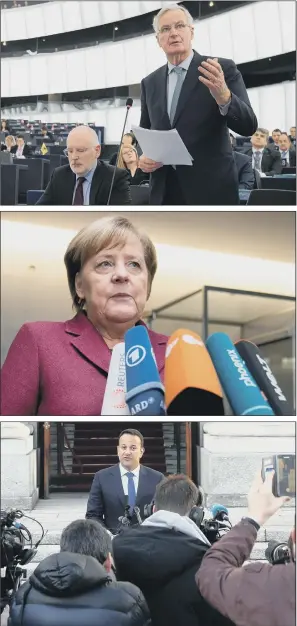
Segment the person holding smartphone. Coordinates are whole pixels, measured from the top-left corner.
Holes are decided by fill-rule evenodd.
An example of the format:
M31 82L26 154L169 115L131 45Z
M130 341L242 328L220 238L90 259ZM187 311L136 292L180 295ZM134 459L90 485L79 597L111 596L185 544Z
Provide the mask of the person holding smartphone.
M266 469L264 482L260 472L253 484L248 495L248 514L223 537L211 547L205 555L200 568L196 575L196 582L201 594L214 608L240 626L294 626L296 611L295 606L296 598L295 580L296 568L295 562L296 554L296 528L291 533L291 561L286 564L273 565L261 562L251 562L242 567L250 555L257 538L257 533L270 517L276 513L284 504L291 499L287 496L277 497L273 496L273 479L276 471Z

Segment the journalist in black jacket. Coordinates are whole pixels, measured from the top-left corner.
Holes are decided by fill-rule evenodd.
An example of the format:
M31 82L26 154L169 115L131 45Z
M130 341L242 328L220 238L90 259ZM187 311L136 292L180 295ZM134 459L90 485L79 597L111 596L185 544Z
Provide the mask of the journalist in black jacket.
M202 541L177 529L175 521L170 526L149 526L145 524L129 528L113 538L113 553L118 580L131 582L139 587L143 593L148 605L151 616L153 626L232 626L232 622L225 618L208 604L197 591L195 580L195 575L208 548ZM159 523L160 519L154 520L154 515L150 519ZM169 512L159 511L157 515ZM176 514L170 514L184 519Z
M198 501L198 489L190 479L183 475L175 475L164 478L157 486L154 498L156 511L139 526L130 527L115 536L112 543L114 559L118 580L128 581L138 586L144 595L149 607L153 626L232 626L233 623L219 613L208 604L197 590L195 579L196 570L200 567L203 557L211 545L202 532L187 514ZM174 511L179 510L180 514Z
M45 558L39 565L26 583L19 588L14 598L10 611L8 626L111 626L151 626L150 617L144 597L138 588L128 582L117 582L111 569L106 564L111 562L109 551L111 540L105 528L94 520L77 520L68 526L62 534L64 545L68 544L69 548L86 552L91 551L98 558L80 553L63 551Z

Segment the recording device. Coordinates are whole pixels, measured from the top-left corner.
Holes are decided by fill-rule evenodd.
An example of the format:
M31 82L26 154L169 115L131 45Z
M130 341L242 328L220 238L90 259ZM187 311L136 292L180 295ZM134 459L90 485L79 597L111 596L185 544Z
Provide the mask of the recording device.
M114 184L115 175L116 173L116 169L118 166L119 157L122 144L123 137L124 135L129 111L133 104L133 99L131 98L127 98L126 103L126 112L122 133L120 143L117 154L116 164L114 168L111 184L108 197L107 206L109 206L112 192Z
M131 415L144 416L161 416L165 415L164 393L164 388L159 375L153 350L147 330L144 326L138 325L128 330L125 335L125 351L126 385L127 389L126 398L126 402L129 408Z
M284 543L279 543L274 540L270 540L267 547L265 551L265 556L269 563L273 565L284 564L290 563L292 559L291 557L290 550L288 544Z
M122 342L113 347L107 380L101 413L101 415L122 416L130 415L130 412L125 400L126 388L125 354L125 346L124 342Z
M192 520L201 531L206 539L208 544L212 544L219 540L223 536L233 527L229 519L227 508L222 505L217 504L212 507L210 511L210 517L206 516L204 507L200 504L201 500L201 492L198 499L198 504L192 507L188 517ZM151 503L144 506L144 518L146 519L153 514L154 500Z
M295 480L295 474L296 470L295 465L295 454L279 454L262 458L262 480L264 481L267 472L274 470L274 475L272 485L272 492L275 497L290 496L288 497L294 498L296 493Z
M253 415L262 416L267 415L272 416L274 413L271 407L263 396L257 384L228 335L224 333L214 333L206 340L206 345L212 360L222 386L234 414L235 415Z
M29 530L21 523L17 521L23 517L33 518L26 516L22 511L12 509L8 511L1 511L1 568L5 568L5 576L1 578L1 613L10 601L20 585L22 580L27 578L27 571L22 567L29 563L37 553L37 549L45 534L43 527L38 520L33 520L41 527L42 533L41 537L33 546L32 536ZM26 547L26 542L29 542L30 547Z
M275 414L281 416L292 415L294 414L293 409L290 404L284 393L280 387L267 362L263 357L258 347L252 342L245 340L241 340L235 343L235 347L251 373L260 389L263 392Z
M165 373L164 377L165 387L165 400L168 415L183 416L205 416L224 415L223 396L222 391L218 377L208 352L200 337L190 330L181 329L174 332L168 341L165 358Z

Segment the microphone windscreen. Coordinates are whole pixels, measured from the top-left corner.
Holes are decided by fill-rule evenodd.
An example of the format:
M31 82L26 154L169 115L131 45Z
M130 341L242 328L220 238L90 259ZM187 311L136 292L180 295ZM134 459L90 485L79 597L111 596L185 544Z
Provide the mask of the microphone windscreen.
M231 340L226 333L215 333L206 340L206 345L232 410L235 415L275 415L271 407L263 396L258 386L248 370Z
M244 361L259 387L264 394L270 404L276 415L281 416L288 416L294 414L293 409L290 404L284 393L280 387L267 362L262 356L258 347L252 342L245 340L240 340L234 344L241 357Z
M165 402L168 415L209 416L224 415L223 396L219 380L205 345L197 334L189 330L179 329L173 333L168 342L166 351L164 380L165 386Z
M131 98L127 98L126 103L126 107L131 108L133 104L133 99Z
M215 516L221 513L225 513L228 517L228 510L224 505L218 504L213 504L211 508L211 512L214 518L215 518Z
M125 352L126 382L127 390L126 397L126 401L129 407L131 415L141 415L157 416L165 415L164 394L164 388L161 382L153 350L147 330L144 326L138 325L128 330L125 335Z
M124 341L115 345L112 351L111 360L107 380L101 413L101 415L105 415L126 416L131 414L125 400L126 388L125 354L125 346Z

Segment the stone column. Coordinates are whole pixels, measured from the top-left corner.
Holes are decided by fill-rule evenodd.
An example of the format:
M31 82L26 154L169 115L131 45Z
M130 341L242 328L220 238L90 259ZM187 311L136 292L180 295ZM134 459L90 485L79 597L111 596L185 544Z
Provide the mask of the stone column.
M23 423L19 422L1 422L1 508L5 509L10 507L31 510L35 505L39 496L39 490L37 487L37 464L36 449L33 449L33 434L30 434L30 428Z
M216 422L208 422L203 424L203 443L200 449L200 458L201 468L200 483L205 491L207 507L215 503L219 503L228 507L247 507L247 501L246 497L256 473L261 467L261 458L270 454L295 453L295 423L291 422L235 422L226 423ZM294 505L291 501L290 506Z

